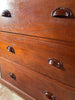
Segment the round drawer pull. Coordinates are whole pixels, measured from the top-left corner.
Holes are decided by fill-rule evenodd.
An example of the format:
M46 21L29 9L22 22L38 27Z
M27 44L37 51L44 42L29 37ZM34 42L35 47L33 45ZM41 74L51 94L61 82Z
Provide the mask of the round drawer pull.
M8 51L15 54L15 49L14 51L13 47L9 46L7 48Z
M57 68L64 70L63 64L58 60L54 58L50 58L48 61L49 64L56 67Z
M16 80L16 76L14 74L10 72L9 75L12 79Z
M67 17L71 17L72 16L72 12L68 9L63 7L59 7L61 8L56 8L51 14L52 17L58 17L62 18Z
M50 100L56 100L55 96L51 93L46 91L45 93L44 91L45 96Z
M11 13L7 10L4 10L2 14L3 17L11 17Z

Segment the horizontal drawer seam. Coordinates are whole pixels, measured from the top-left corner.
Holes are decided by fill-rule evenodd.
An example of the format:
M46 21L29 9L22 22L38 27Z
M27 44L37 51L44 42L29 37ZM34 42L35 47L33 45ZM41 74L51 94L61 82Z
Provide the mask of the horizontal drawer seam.
M6 33L4 32L9 33L19 35L27 36L32 37L45 39L50 40L63 42L68 43L74 43L75 45L75 42L62 40L55 39L42 37L38 36L36 36L24 34L12 32L4 31L0 30L0 32Z

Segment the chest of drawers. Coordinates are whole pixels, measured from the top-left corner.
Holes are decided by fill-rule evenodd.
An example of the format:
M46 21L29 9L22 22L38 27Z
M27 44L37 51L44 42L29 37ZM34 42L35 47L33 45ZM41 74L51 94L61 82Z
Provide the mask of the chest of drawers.
M14 90L23 97L27 100L74 100L75 98L75 28L74 30L75 24L75 1L73 0L61 0L63 1L55 0L26 0L3 0L5 1L0 0L0 61L1 77L0 82L1 82L10 88Z

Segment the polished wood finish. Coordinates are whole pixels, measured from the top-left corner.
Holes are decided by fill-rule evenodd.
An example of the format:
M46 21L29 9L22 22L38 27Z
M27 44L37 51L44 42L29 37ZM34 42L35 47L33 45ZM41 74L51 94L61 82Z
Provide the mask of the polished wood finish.
M37 100L48 100L45 94L44 95L45 91L48 91L50 96L50 93L54 95L56 98L56 100L66 100L66 99L70 100L74 100L75 98L75 89L74 91L69 88L69 91L68 88L67 89L65 85L64 88L62 86L58 85L58 83L54 81L52 83L51 79L48 78L40 74L26 68L24 68L24 67L10 61L6 59L2 58L0 59L1 63L1 68L2 74L2 78L12 84L17 87L23 91L24 91L28 94L33 97ZM9 72L11 72L15 74L16 76L16 81L9 77Z
M46 90L45 94L49 100L56 100L56 97L51 93L47 91Z
M16 76L11 72L9 72L9 75L12 79L16 80Z
M62 70L65 70L63 66L63 63L58 60L54 58L50 58L48 61L50 65L51 65Z
M0 0L0 68L2 76L0 79L0 83L1 82L10 88L14 89L17 92L22 96L26 96L27 100L75 100L75 0Z
M3 17L11 17L11 13L7 10L4 10L2 14Z
M69 9L62 7L58 8L54 9L54 10L51 15L52 15L52 17L65 18L67 18L72 17L72 13Z
M13 47L9 46L8 45L7 49L9 52L14 53L15 53L15 49L14 51Z
M0 30L3 31L14 32L18 34L18 33L30 35L35 36L53 39L54 39L58 40L56 39L67 41L71 41L75 42L75 0L65 0L67 1L63 0L62 1L60 0L30 0L32 1L26 0L8 0L10 1L6 0L5 4L3 0L0 0L1 1L0 6L1 7L2 7L0 11L0 15L2 15L3 11L7 10L10 11L12 17L11 18L7 18L0 16ZM73 17L71 18L55 18L51 16L51 14L54 10L55 9L59 7L64 7L71 10L73 14Z
M70 48L70 43L64 43L57 41L53 41L45 39L36 38L32 37L28 37L24 36L26 37L19 35L10 34L2 33L4 34L0 34L1 41L0 42L0 48L1 56L6 58L19 64L31 69L44 75L50 77L63 83L70 86L75 87L75 79L74 81L75 75L75 66L74 68L75 64L75 46L74 42L73 45L71 42L71 46ZM50 58L54 58L60 61L61 62L62 62L64 70L58 69L60 68L55 68L55 66L49 64L49 60ZM13 53L7 51L7 47L10 46L15 49L15 54L11 54Z

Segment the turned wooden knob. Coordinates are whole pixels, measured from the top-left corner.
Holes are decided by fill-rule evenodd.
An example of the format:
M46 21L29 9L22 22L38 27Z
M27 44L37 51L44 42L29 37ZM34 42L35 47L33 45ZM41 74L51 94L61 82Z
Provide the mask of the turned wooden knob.
M51 93L47 91L44 92L44 93L46 97L50 100L56 100L55 96Z
M64 68L62 62L61 62L58 60L54 58L50 58L48 61L49 64L57 68L64 70Z
M13 47L9 46L8 45L7 49L9 52L14 53L15 53L15 51Z
M9 75L12 79L16 80L16 76L11 72L10 71Z

